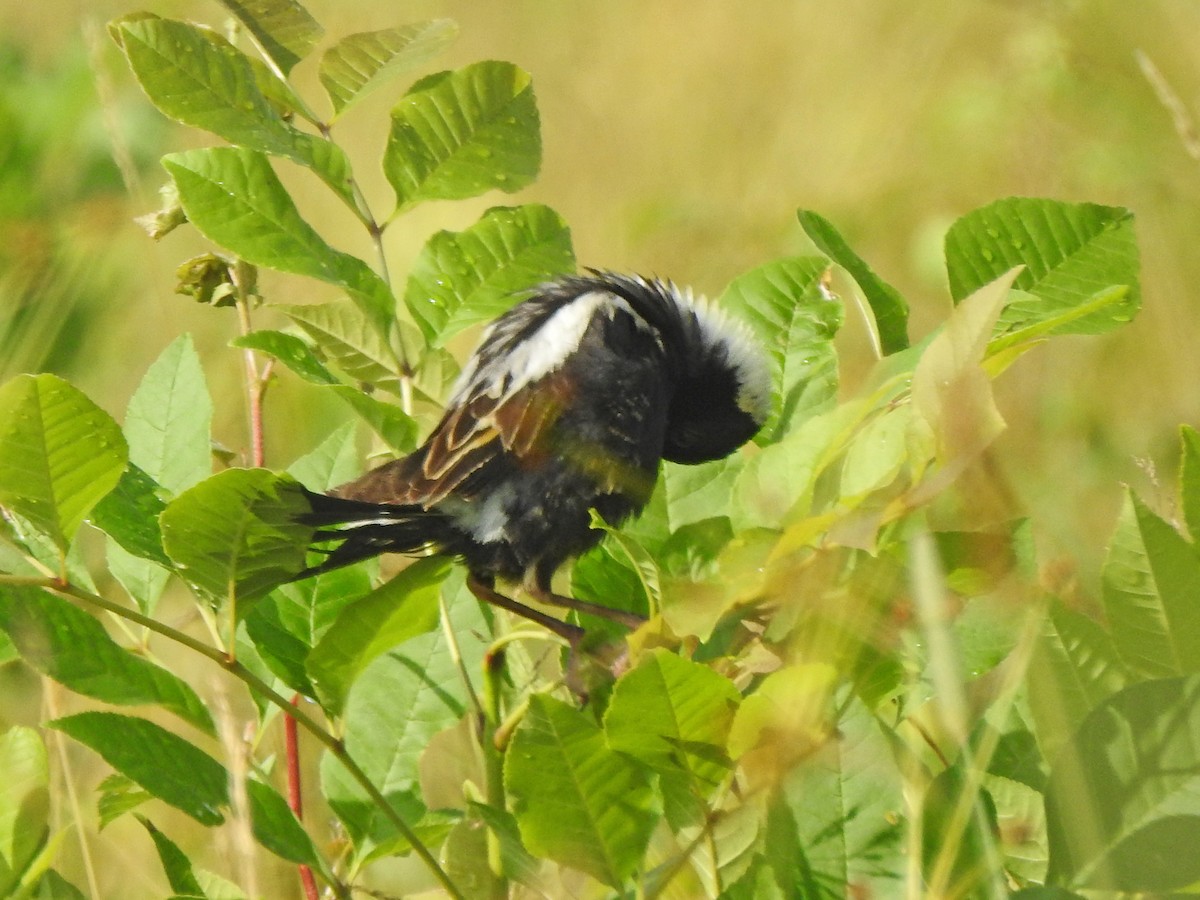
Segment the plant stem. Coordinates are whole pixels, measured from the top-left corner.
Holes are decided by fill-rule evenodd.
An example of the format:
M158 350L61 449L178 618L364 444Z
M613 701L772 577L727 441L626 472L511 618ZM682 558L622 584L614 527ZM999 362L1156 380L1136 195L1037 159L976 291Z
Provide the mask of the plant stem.
M251 464L256 467L264 466L265 456L262 405L266 384L266 372L260 372L255 351L245 347L243 353L249 429L251 441ZM246 264L239 259L234 267L233 281L236 293L235 303L239 321L239 330L242 336L248 336L252 331L250 312L250 293L242 270Z
M246 348L243 352L252 466L259 467L265 466L265 430L263 416L263 401L269 378L270 364L260 370L257 357L253 350ZM288 804L298 821L303 822L302 782L299 760L299 739L297 723L292 713L298 697L293 697L290 707L284 710L286 773ZM252 332L248 278L253 272L239 259L234 268L234 283L240 332L244 337ZM312 870L307 864L298 863L298 872L307 900L319 900L319 893ZM230 630L231 648L236 630L236 624L231 615ZM231 603L231 611L237 608Z
M299 822L303 823L303 810L302 787L299 757L299 738L297 721L290 709L284 716L285 742L285 751L287 770L287 803ZM298 864L299 874L306 900L319 900L319 893L315 878L310 868L304 864ZM297 692L291 699L292 710L299 705L300 696Z
M214 662L279 709L292 715L296 722L327 748L371 799L389 821L405 839L450 897L461 900L462 894L433 854L349 754L342 742L301 708L297 707L237 660L224 652L168 625L99 595L60 580L49 578L43 580L39 586L103 609L189 648ZM0 584L8 579L0 575Z

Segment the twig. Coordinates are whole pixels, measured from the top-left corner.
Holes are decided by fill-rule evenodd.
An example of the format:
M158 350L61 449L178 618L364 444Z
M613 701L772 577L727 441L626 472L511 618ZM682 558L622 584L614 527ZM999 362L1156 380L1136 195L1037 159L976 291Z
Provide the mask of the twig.
M1195 159L1200 160L1200 135L1197 131L1195 124L1185 104L1173 90L1161 72L1144 52L1137 50L1135 56L1144 76L1150 84L1160 102L1171 116L1176 131L1187 153Z

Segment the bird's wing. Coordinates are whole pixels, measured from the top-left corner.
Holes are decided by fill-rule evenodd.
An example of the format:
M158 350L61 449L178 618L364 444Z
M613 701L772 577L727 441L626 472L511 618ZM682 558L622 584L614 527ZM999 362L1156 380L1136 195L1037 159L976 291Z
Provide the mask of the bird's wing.
M572 394L570 373L559 369L514 391L497 397L489 393L480 393L453 407L434 430L424 446L419 469L410 473L412 488L423 504L430 505L453 493L473 494L487 482L492 471L499 472L505 462L521 466L533 465L541 454L548 452L547 439L554 421L566 407Z
M463 398L448 410L422 446L412 454L379 467L356 480L338 488L334 493L345 498L394 505L417 504L428 508L450 495L471 496L514 466L532 466L548 449L548 432L572 395L570 373L559 369L510 393L495 395L482 390Z

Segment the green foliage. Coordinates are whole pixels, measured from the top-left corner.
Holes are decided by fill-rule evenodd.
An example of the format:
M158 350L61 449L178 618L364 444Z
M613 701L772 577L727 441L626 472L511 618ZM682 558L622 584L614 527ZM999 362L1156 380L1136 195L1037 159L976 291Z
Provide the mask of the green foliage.
M391 132L384 158L384 171L396 193L398 209L430 199L459 199L475 196L493 188L513 192L531 183L540 168L541 150L539 121L530 76L512 64L503 62L480 62L457 71L434 74L414 84L393 110Z
M535 693L506 754L505 785L512 797L524 844L533 852L586 872L604 883L618 887L638 869L660 811L648 768L609 746L604 733L586 714L561 701Z
M163 158L171 183L153 235L189 222L216 247L180 268L183 292L237 313L229 364L247 372L248 465L233 466L211 447L213 406L200 358L187 335L167 346L130 398L123 426L56 375L19 375L0 388L0 660L17 661L95 703L168 711L170 725L105 709L70 713L47 724L97 754L113 771L98 791L103 826L136 811L175 896L243 897L243 889L200 867L148 817L171 805L206 829L246 823L264 849L311 870L340 898L359 888L410 894L428 885L384 887L389 857L414 855L447 896L846 897L852 896L1071 897L1082 891L1194 892L1198 744L1200 439L1183 431L1179 506L1190 537L1131 492L1116 524L1099 593L1105 624L1039 586L1029 524L1016 515L974 518L991 446L1005 428L992 383L1016 358L1057 334L1103 334L1133 317L1140 303L1136 249L1128 210L1031 198L1003 199L958 219L945 237L952 312L934 332L909 342L908 304L818 212L801 210L800 225L821 254L768 261L733 280L714 305L749 324L767 349L773 383L771 416L752 450L697 467L665 465L647 511L574 564L570 589L582 598L648 615L649 622L629 636L586 619L588 649L570 657L544 631L476 603L451 562L365 563L296 582L295 576L318 563L300 484L324 491L359 474L364 423L378 452L409 451L458 372L449 342L505 310L530 286L576 267L569 225L546 205L493 206L462 231L433 233L406 273L402 296L383 262L386 230L419 203L521 190L540 168L539 115L529 74L507 62L482 62L421 77L397 98L380 161L395 195L378 218L330 128L366 94L425 64L453 40L457 26L439 19L335 39L316 63L333 112L323 121L288 80L293 68L316 53L325 32L295 0L223 2L258 50L196 24L135 13L109 26L137 81L163 114L228 142ZM38 732L16 726L0 737L0 894L78 896L53 869L59 836L49 831L49 760ZM176 650L186 648L245 688L260 733L288 713L325 752L307 779L339 822L340 846L319 817L301 824L273 785L268 745L212 741L228 713L186 680ZM280 475L263 466L268 368L314 398L336 397L350 419ZM380 263L340 250L295 204L277 166L308 170L360 221ZM829 274L841 266L871 311L882 358L863 383L842 384L834 341L847 316ZM257 266L311 279L340 293L302 306L260 296ZM168 591L209 627L202 637L157 612ZM587 704L563 686L592 679Z
M165 550L182 578L216 603L246 603L265 594L303 569L306 543L313 531L294 520L309 509L295 482L261 469L228 469L200 483L170 502L160 515Z
M0 457L5 461L0 477L0 504L28 521L36 531L48 538L64 553L87 514L117 483L127 460L127 446L116 423L80 391L53 375L20 375L0 388Z

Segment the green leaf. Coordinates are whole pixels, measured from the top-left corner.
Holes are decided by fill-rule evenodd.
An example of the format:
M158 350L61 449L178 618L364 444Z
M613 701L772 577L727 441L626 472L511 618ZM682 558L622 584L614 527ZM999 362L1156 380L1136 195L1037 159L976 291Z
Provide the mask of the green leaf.
M638 869L661 811L647 771L639 762L607 748L603 733L586 714L545 695L536 694L529 698L528 710L514 734L505 757L505 785L526 846L533 853L586 872L606 884L619 888Z
M493 808L484 804L471 802L468 806L469 811L479 817L497 837L500 853L501 870L507 876L531 887L536 887L539 862L529 854L521 842L518 825L514 817L506 811Z
M733 501L733 487L744 465L744 458L740 455L732 455L725 458L697 465L665 464L662 469L661 490L665 493L668 524L672 532L690 524L715 517L729 515Z
M1074 888L1167 894L1175 890L1186 892L1200 880L1200 856L1193 851L1200 825L1200 675L1137 683L1108 698L1089 715L1053 765L1045 797L1051 862L1046 882Z
M54 870L46 870L38 881L36 892L31 895L35 900L86 900L85 894ZM50 864L48 859L46 865Z
M1045 821L1044 798L1041 792L1023 782L989 774L983 781L986 792L995 803L999 833L999 846L1005 868L1019 879L1034 882L1044 882L1049 858Z
M90 509L118 483L127 461L127 444L113 419L73 386L53 375L20 375L0 387L0 504L28 520L32 525L54 541L60 551L65 551Z
M488 851L489 833L482 820L473 815L459 820L452 828L442 846L441 854L448 876L458 885L468 885L480 897L508 896L508 889L501 890L501 882L498 875L491 870Z
M447 597L448 627L410 638L366 665L347 696L342 717L347 751L390 802L410 820L421 815L419 780L421 757L434 735L458 722L469 710L469 697L461 673L478 674L492 632L479 603L464 588ZM338 762L328 754L322 761L322 783L328 800L357 843L395 841L395 829L358 786L346 780ZM452 631L462 660L459 664L445 632ZM463 578L453 579L461 589Z
M140 785L155 796L209 827L223 823L229 802L228 774L219 762L192 744L148 720L104 712L85 712L55 720L49 724L95 751L116 770ZM285 859L295 862L314 863L317 857L310 841L294 818L286 823L280 811L280 803L285 811L286 803L272 788L249 780L246 784L253 833L263 846Z
M458 25L451 19L436 19L383 30L347 35L327 50L320 61L319 77L329 96L335 111L335 119L373 90L395 76L419 67L449 46L458 35Z
M192 585L218 601L244 604L257 598L299 573L305 566L306 549L314 529L297 523L296 517L311 511L295 480L261 469L228 469L187 490L168 505L161 517L164 546L182 576Z
M949 466L949 474L954 474L985 449L1006 426L994 402L991 382L982 365L988 342L1017 271L1008 272L962 301L923 352L912 378L912 396L915 409L928 425L936 439L941 462Z
M161 161L174 180L189 220L207 237L252 264L306 276L345 288L368 316L373 326L385 334L394 312L394 301L386 284L361 259L331 248L301 216L264 154L243 148L214 147L167 155Z
M817 480L827 467L838 459L851 441L868 408L864 402L851 401L801 422L783 438L748 459L736 476L731 517L736 531L757 527L777 527L787 521L801 518L810 512Z
M1000 371L1019 356L1041 343L1044 339L1054 334L1066 332L1072 323L1123 304L1130 291L1128 286L1118 285L1103 289L1082 302L1059 313L1050 313L1027 324L1017 324L1013 329L992 338L989 343L987 356L994 372ZM1010 293L1008 308L1020 308L1029 302L1030 296L1014 288Z
M266 665L292 688L310 697L317 696L305 670L308 655L345 606L370 592L370 578L365 566L353 566L338 569L280 587L252 609L246 620L247 632ZM334 430L315 450L294 462L287 473L314 490L327 490L358 475L361 470L354 422Z
M268 330L259 330L238 337L231 341L231 346L254 350L274 357L303 379L313 384L324 385L339 384L338 380L328 371L309 345L302 339L294 335Z
M668 776L683 776L690 794L707 798L729 774L732 766L724 750L730 725L741 698L731 681L706 667L659 648L648 653L638 665L617 681L603 723L610 748L630 754Z
M440 557L428 557L417 560L379 588L344 608L313 649L307 663L308 674L322 699L323 706L335 715L340 711L350 687L362 671L378 656L401 643L434 628L437 622L439 590L450 568L449 562Z
M812 897L823 896L817 887L822 884L860 884L868 896L887 897L903 895L903 879L910 864L905 847L907 803L897 773L891 734L860 700L850 699L837 723L838 739L825 742L813 756L791 770L782 781L778 805L768 818L767 853L785 897L792 884L788 879L803 879Z
M208 734L215 734L215 728L207 708L188 684L169 671L127 651L114 642L96 618L68 602L40 589L15 586L0 586L0 627L9 634L25 661L38 671L78 693L111 703L125 705L154 704L168 710Z
M400 454L411 452L416 446L418 434L418 426L415 420L395 404L386 402L349 385L331 385L328 389L334 393L356 411L369 426L395 451Z
M362 470L356 439L357 429L351 421L331 431L318 447L293 462L288 468L288 473L310 489L317 491L327 491L358 476Z
M172 571L154 562L130 553L110 537L105 543L106 559L109 572L122 587L143 614L151 615L169 583Z
M1180 507L1188 530L1193 540L1200 539L1200 432L1186 425L1181 427L1181 456L1179 482L1180 498Z
M280 587L254 606L245 619L246 631L266 666L290 687L310 697L317 695L308 677L305 664L312 649L347 605L367 595L371 589L371 579L366 566L350 566L330 571ZM314 490L327 490L352 478L361 472L356 444L354 423L349 423L333 431L317 449L293 463L287 472Z
M184 334L173 341L149 368L129 402L123 431L129 446L129 458L131 463L172 494L177 494L212 474L211 443L212 403L201 366L190 335Z
M169 568L171 564L162 547L162 539L158 519L166 504L161 495L161 488L149 475L135 465L131 464L121 475L116 487L94 506L89 519L92 524L107 534L130 554L156 563L160 566Z
M176 894L202 897L206 896L193 872L191 860L181 849L146 818L142 816L136 816L138 820L151 836L171 889Z
M281 110L296 110L311 119L311 114L282 79L256 59L251 59L211 29L146 14L135 14L113 22L109 30L129 61L134 74L151 100L163 113L176 120L209 131L239 146L287 158L308 168L324 180L353 210L356 204L350 181L349 162L341 148L317 136L297 130L281 115ZM178 216L176 212L165 220L169 227Z
M313 864L318 860L315 848L303 827L291 810L283 796L272 787L262 782L250 779L245 784L254 837L263 847L283 859L298 863Z
M385 172L397 195L397 208L404 208L423 200L469 198L494 188L513 193L533 181L541 165L541 144L538 113L529 74L509 63L489 61L426 77L412 86L393 110L391 132L384 158Z
M1129 683L1130 676L1118 653L1112 637L1094 620L1055 601L1051 606L1043 630L1034 647L1026 677L1029 701L1043 755L1048 760L1055 759L1061 746L1077 729L1089 711L1106 698Z
M1140 306L1138 253L1133 230L1133 215L1128 209L1030 198L1007 198L974 211L953 223L945 238L946 256L951 293L956 303L1016 266L1025 267L1012 286L1032 297L1011 303L1000 318L999 329L1012 330L1064 312L1114 285L1129 286L1124 301L1062 326L1058 333L1101 334L1131 319Z
M909 347L907 331L908 304L895 288L883 280L851 249L842 236L827 219L810 210L799 210L797 214L802 227L819 249L850 274L861 290L874 315L881 352L886 356Z
M0 782L0 892L7 897L26 874L45 843L49 832L50 799L49 794L49 769L46 751L41 738L34 729L21 726L12 726L0 736L0 770L4 775Z
M185 22L137 14L113 22L109 29L126 56L137 80L156 107L168 116L189 125L210 131L231 142L265 150L287 148L293 131L259 91L249 58L216 32Z
M799 663L776 670L763 679L755 691L743 700L736 712L730 727L728 752L735 760L765 748L773 766L781 763L772 757L784 751L795 754L801 758L822 740L829 726L831 699L835 673L832 667L823 663Z
M370 592L370 579L364 567L347 567L318 575L300 582L282 586L254 605L245 618L246 631L266 666L293 689L309 697L316 697L317 693L307 675L306 665L311 650L345 607Z
M833 339L843 320L842 304L823 293L821 280L828 268L828 261L819 257L794 257L767 264L736 278L721 296L718 304L749 324L762 342L768 354L774 388L771 414L755 440L761 444L772 444L809 416L828 410L836 400L837 382L837 360Z
M310 347L301 338L275 331L258 331L236 339L232 342L235 346L246 347L270 354L281 361L306 381L327 388L354 410L397 452L406 453L415 448L418 434L418 424L398 406L380 400L356 387L340 383L324 366Z
M246 27L264 53L285 76L309 53L323 35L324 30L300 3L295 0L219 0Z
M568 226L558 214L544 205L527 205L514 208L498 207L488 210L473 226L461 232L439 231L431 237L411 268L404 300L431 346L443 346L451 337L470 325L496 318L521 298L518 292L563 273L574 272L575 260Z
M103 779L97 788L97 808L100 831L114 820L153 799L152 795L144 790L130 779L120 773L113 773Z
M380 332L359 307L344 301L335 301L326 303L299 305L283 305L276 307L295 322L312 340L325 358L356 381L377 385L395 391L399 372L399 367L394 354Z
M605 541L579 558L571 567L571 595L582 600L645 616L649 610L649 600L640 575L629 562L627 556L612 543ZM614 639L623 638L624 632L620 626L607 626L604 620L587 616L586 620L589 633L612 634Z
M147 720L106 712L86 712L55 720L49 724L99 753L115 770L128 777L155 796L207 826L220 825L225 817L222 808L228 804L227 774L222 766L209 755L182 738Z
M854 498L862 497L893 482L908 461L911 450L910 436L913 426L914 406L907 404L883 409L882 413L870 419L862 428L848 447L841 474L840 491L844 503Z
M1184 674L1200 670L1200 605L1195 602L1200 593L1200 559L1192 545L1130 492L1127 496L1102 572L1102 598L1118 652L1129 667L1149 677Z

